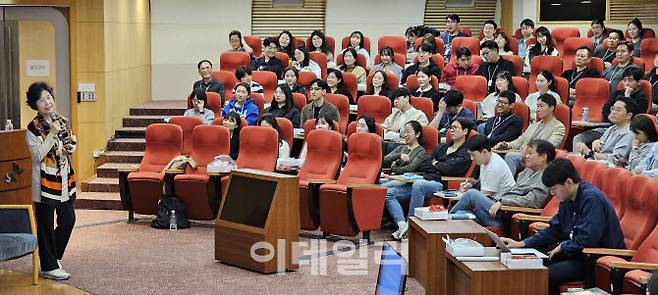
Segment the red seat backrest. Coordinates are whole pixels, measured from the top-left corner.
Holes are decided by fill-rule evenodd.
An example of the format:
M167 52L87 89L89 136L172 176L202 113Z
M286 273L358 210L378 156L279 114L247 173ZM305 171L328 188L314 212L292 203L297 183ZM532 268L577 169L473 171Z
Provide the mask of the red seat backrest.
M650 234L645 238L643 242L638 248L636 253L631 260L633 262L658 263L658 226L656 226Z
M238 82L235 76L234 72L224 71L213 71L211 74L211 79L215 80L224 84L224 98L228 98L232 96L234 87L236 86Z
M311 131L316 129L316 119L310 119L303 123L304 135L305 133L305 135L310 133ZM333 122L333 131L339 132L340 134L340 127L338 122Z
M269 127L253 126L244 126L240 133L240 141L239 154L236 163L238 167L242 169L247 168L268 171L274 171L278 157L279 137L275 129Z
M432 54L430 57L432 61L436 64L440 72L443 72L445 65L445 63L442 55L438 53L436 54ZM413 61L414 64L417 63L418 59L417 61L418 57L416 56L414 56Z
M580 37L580 32L578 28L572 27L558 27L560 28L555 28L551 30L551 34L552 38L556 41L555 47L562 56L562 48L564 41L570 37Z
M603 105L608 101L610 89L608 81L602 78L580 78L576 84L576 99L572 109L572 120L578 121L582 119L582 110L585 106L589 108L589 120L593 122L599 122L603 121L602 112Z
M565 71L573 68L574 66L575 55L578 48L582 46L586 46L594 52L594 45L593 41L589 38L579 37L568 37L564 42L562 48L561 56L563 61L563 71Z
M523 99L528 96L529 90L529 84L527 79L523 77L517 76L513 76L512 78L512 82L516 90L516 93Z
M245 52L225 51L220 54L219 62L220 64L220 70L224 71L233 72L240 66L248 67L251 61L251 57L249 53Z
M485 77L477 75L466 75L462 76L457 77L453 86L453 89L461 91L465 99L471 100L475 102L481 102L488 94L487 81Z
M345 134L347 127L349 116L349 102L348 98L344 95L340 94L332 94L328 93L323 97L327 100L337 108L340 116L339 121L340 130L337 130L344 134Z
M177 125L181 127L183 132L183 138L184 142L182 154L186 155L190 155L192 151L192 131L197 125L201 125L203 124L202 120L198 117L194 116L172 116L169 123Z
M257 82L263 87L264 93L264 101L268 103L272 101L275 89L277 85L278 78L274 72L268 71L252 71L252 79Z
M466 110L467 109L472 112L473 115L477 114L477 106L475 102L469 99L464 99L462 103L462 108L463 106Z
M216 156L221 155L228 155L230 150L230 138L229 131L225 126L211 125L197 125L192 131L192 150L191 155L193 160L197 163L198 167L194 169L189 165L186 167L188 172L205 174L207 165L213 161Z
M253 49L253 56L256 57L260 57L262 53L262 41L260 37L261 36L251 35L247 35L243 37L246 44Z
M357 64L365 68L367 66L367 62L365 56L361 55L362 54L357 54ZM343 55L342 53L336 56L336 63L337 67L342 65L344 64Z
M300 112L307 103L307 98L304 94L298 93L293 93L293 102L296 108L297 108Z
M207 104L205 107L213 111L215 117L221 117L222 113L223 103L221 97L218 93L212 92L206 92L207 100Z
M276 52L275 51L274 56L282 62L284 69L290 66L289 56L286 53L282 52Z
M371 42L369 37L365 36L364 35L363 46L364 48L370 55L371 51ZM341 48L344 49L348 47L350 42L350 36L345 36L341 41Z
M406 88L411 90L415 89L419 87L419 85L417 81L416 74L412 74L407 77L406 84ZM431 84L434 89L438 89L438 80L437 76L431 75Z
M433 102L430 98L420 97L411 97L411 101L410 102L414 108L415 108L421 111L425 114L429 122L433 119Z
M472 30L471 32L470 28L466 27L459 27L459 31L463 33L468 37L472 37Z
M350 135L356 132L357 121L353 121L348 124L346 135L349 138ZM381 125L379 124L375 124L375 133L381 137L383 138L383 129Z
M524 132L527 128L529 124L529 119L530 113L529 108L524 102L520 101L521 102L516 102L512 111L515 114L520 118L522 123L522 127L521 132Z
M327 48L333 55L335 51L335 40L333 37L327 36L325 34L326 45L327 43ZM311 48L311 43L312 43L310 35L306 40L306 46L307 48Z
M531 71L529 81L530 85L534 84L535 79L539 72L546 70L552 73L554 77L561 77L563 67L561 58L558 56L542 56L534 56L531 61Z
M565 127L565 135L558 149L562 149L565 145L571 128L572 114L567 104L561 104L557 103L555 109L554 114L557 120L559 120ZM591 116L591 110L590 112L590 118Z
M250 99L252 99L257 106L258 108L259 114L262 114L264 110L264 103L263 94L259 93L253 93L253 91L250 95Z
M549 196L550 200L548 202L544 207L540 215L543 216L554 216L558 212L560 200L559 199L553 196Z
M583 175L584 171L584 168L585 160L582 156L573 154L569 154L566 158L572 162L572 163L579 175Z
M279 126L281 133L280 135L282 139L286 141L289 147L292 149L293 143L293 125L291 121L286 118L281 117L277 117L276 120Z
M170 160L182 153L183 149L183 131L181 127L175 124L153 123L146 128L145 135L145 148L144 155L140 163L139 170L141 172L161 172L164 167L168 164Z
M407 41L405 37L401 36L381 36L378 41L378 47L377 51L381 50L385 46L390 46L393 50L395 54L407 55Z
M652 69L652 65L656 55L658 54L658 38L647 38L642 40L640 47L640 58L644 61L645 67L645 74L649 73Z
M348 157L347 162L342 172L337 181L338 184L372 184L379 176L383 158L382 153L382 139L378 135L370 133L353 133L348 140Z
M388 89L392 91L398 88L399 82L399 77L396 76L393 72L387 71L386 72L386 77L388 88ZM375 72L376 71L370 71L370 72L367 77L367 81L366 83L367 87L367 91L371 91L372 89L372 78Z
M342 142L343 138L339 132L330 130L313 130L305 136L307 153L304 163L299 171L298 176L301 181L306 181L310 179L335 179L343 157L343 146Z
M604 176L608 181L604 182L601 189L602 191L615 208L618 218L621 219L625 212L625 201L628 191L634 191L626 184L629 184L632 176L628 170L621 168L608 168Z
M605 68L605 65L602 59L598 57L592 57L589 64L588 63L588 68L594 69L595 70L600 74L602 74ZM575 66L575 65L576 64L572 65Z
M560 76L554 76L554 82L556 86L556 92L560 97L561 101L564 105L568 103L569 93L569 83L567 79ZM535 79L530 82L529 83L529 92L532 93L538 91L536 84L536 77L535 75Z
M406 55L394 54L394 62L404 68L406 61ZM376 65L381 63L381 58L379 54L378 53L375 57L374 62L375 66Z
M626 191L625 212L620 222L624 236L625 243L629 249L637 249L645 238L646 238L656 225L657 211L658 182L653 178L645 176L632 176L629 184L621 184L630 186L632 189ZM635 261L636 257L632 259Z
M310 59L318 64L321 70L321 79L326 80L327 72L327 57L324 53L318 52L311 52L310 51L309 56Z
M423 125L422 127L423 143L423 147L428 155L432 153L432 151L438 144L439 140L439 136L438 129L427 125Z
M518 39L508 36L507 41L508 39L508 43L510 47L510 48L514 55L518 55Z
M437 53L439 54L443 54L445 51L445 45L443 39L442 39L439 37L435 37L435 41L437 49ZM421 36L414 41L414 47L415 51L418 51L418 49L422 43L423 42L423 38Z
M458 37L453 40L451 46L451 62L456 59L456 50L459 48L464 47L468 48L471 52L473 56L479 56L480 48L480 42L477 38L471 37Z
M391 113L392 108L390 99L388 97L377 95L365 95L360 97L357 104L358 106L358 116L368 115L372 116L377 124L381 124Z
M351 94L355 102L358 98L357 95L357 88L358 90L357 82L357 78L355 74L348 72L343 72L343 81L345 89Z
M523 70L521 57L517 55L501 55L502 58L509 61L513 63L515 73L513 73L513 76L522 76Z
M310 85L317 77L314 72L302 71L298 73L298 79L297 83L305 88L307 94L310 94Z

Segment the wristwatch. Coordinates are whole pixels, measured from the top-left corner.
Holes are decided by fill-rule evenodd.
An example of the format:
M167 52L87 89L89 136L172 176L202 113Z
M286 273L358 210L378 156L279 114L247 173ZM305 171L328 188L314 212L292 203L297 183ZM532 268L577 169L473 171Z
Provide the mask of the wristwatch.
M591 151L587 154L586 158L590 158L593 159L594 157L594 153L596 153L592 150L589 150Z

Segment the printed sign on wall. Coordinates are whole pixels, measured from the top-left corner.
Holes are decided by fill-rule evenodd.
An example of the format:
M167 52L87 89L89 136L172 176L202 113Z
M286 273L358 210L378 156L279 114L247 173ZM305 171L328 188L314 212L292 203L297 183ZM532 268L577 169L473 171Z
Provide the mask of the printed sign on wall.
M49 76L49 60L27 60L26 63L26 75L30 77L45 77Z

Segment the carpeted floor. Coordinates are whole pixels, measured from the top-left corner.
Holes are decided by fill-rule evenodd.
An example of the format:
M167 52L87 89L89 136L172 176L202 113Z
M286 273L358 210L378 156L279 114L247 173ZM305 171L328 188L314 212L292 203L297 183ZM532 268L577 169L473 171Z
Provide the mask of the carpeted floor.
M334 241L313 239L310 234L303 234L299 241L307 242L308 246L302 249L299 270L282 274L265 275L219 263L214 260L214 229L211 223L198 223L190 229L174 231L151 229L147 219L131 224L126 223L126 213L119 211L105 211L77 210L77 223L65 256L62 261L63 267L73 275L66 283L94 294L319 294L374 294L381 246L369 246L356 249L344 248L350 243L342 242L333 249ZM0 263L0 269L31 272L31 258L27 256L16 260ZM408 279L407 284L407 294L422 294L424 289L413 279ZM375 241L390 240L390 232L373 233ZM0 293L11 292L11 286L1 286ZM390 243L398 249L402 246L404 255L406 246L396 242ZM316 249L326 241L327 246L323 249Z

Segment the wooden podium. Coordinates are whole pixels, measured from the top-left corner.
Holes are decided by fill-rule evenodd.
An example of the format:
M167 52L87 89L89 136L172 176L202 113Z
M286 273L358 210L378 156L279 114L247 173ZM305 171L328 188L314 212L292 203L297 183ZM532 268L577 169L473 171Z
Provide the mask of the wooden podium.
M299 216L299 182L297 176L276 173L249 169L240 169L231 172L227 186L224 190L222 201L215 224L215 258L220 262L263 273L283 272L298 268L298 250L295 245L299 238L300 225Z
M0 145L2 148L0 155L0 204L33 204L31 188L32 186L32 165L31 156L26 141L26 129L19 129L10 131L0 131Z

